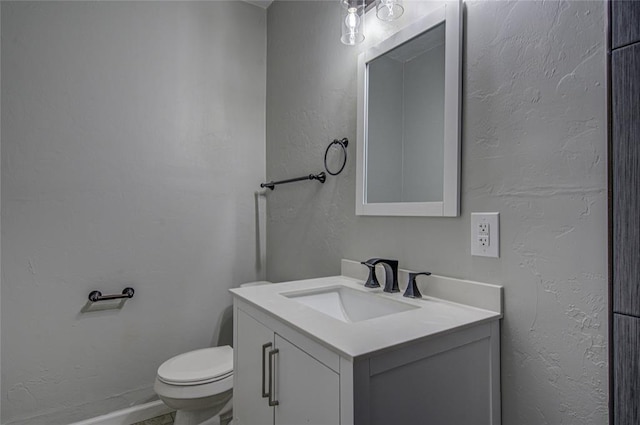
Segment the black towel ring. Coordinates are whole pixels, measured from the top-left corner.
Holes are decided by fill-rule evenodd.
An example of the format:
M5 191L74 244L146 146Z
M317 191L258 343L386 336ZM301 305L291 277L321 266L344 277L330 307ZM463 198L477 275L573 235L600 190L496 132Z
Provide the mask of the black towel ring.
M333 176L340 174L343 170L346 164L347 160L347 147L349 142L347 138L340 139L342 140L335 139L328 145L325 151L324 159L324 163L325 169L327 173ZM341 147L344 154L344 158L343 162L341 166L337 172L333 172L329 170L327 162L327 158L329 150L334 144L338 144Z

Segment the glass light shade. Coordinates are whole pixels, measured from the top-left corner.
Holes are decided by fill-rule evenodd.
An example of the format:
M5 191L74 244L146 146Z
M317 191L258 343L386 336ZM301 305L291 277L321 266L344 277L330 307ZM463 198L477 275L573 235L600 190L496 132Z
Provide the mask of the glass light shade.
M364 24L365 0L341 0L341 42L346 45L355 45L360 43L365 40L364 31Z
M404 12L404 8L402 4L402 0L379 0L376 6L376 13L378 18L384 21L391 21L399 18Z

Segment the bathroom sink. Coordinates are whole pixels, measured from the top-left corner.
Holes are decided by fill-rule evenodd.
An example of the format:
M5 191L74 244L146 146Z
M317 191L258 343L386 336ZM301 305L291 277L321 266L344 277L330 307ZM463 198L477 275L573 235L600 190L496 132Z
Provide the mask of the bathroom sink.
M332 286L322 288L291 292L280 293L285 297L291 299L327 315L347 323L362 321L415 309L420 307L402 302L389 299L377 294L360 291L344 286Z

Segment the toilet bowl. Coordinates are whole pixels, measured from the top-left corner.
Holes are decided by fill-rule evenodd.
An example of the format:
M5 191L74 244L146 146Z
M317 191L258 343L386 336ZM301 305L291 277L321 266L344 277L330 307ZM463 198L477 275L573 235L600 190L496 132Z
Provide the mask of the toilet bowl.
M178 355L164 362L158 369L154 386L154 390L160 399L168 406L176 410L174 425L226 425L232 420L233 364L233 349L230 345L195 350ZM251 286L272 283L265 281L244 284L240 286Z
M229 346L222 346L197 350L178 355L166 361L159 367L153 389L164 403L177 411L174 425L211 425L224 424L231 420L233 380L233 349Z

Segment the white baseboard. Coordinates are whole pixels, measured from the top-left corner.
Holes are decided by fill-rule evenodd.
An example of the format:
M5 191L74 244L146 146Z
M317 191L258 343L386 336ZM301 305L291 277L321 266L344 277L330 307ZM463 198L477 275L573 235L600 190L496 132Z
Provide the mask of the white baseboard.
M172 412L174 410L166 406L161 400L157 400L151 402L112 412L108 414L99 416L71 424L69 425L130 425L134 423L149 419Z

